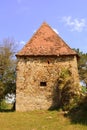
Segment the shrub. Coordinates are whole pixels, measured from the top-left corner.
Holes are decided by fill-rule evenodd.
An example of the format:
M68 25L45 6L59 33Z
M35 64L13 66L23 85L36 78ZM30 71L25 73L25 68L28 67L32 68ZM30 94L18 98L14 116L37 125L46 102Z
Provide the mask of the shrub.
M77 105L80 100L82 91L80 85L73 82L75 81L71 80L73 79L72 76L71 72L69 71L71 70L65 69L64 68L60 74L60 76L58 82L58 88L60 89L58 89L60 92L60 99L59 97L60 101L59 99L60 105L61 108L62 106L63 110L69 110L73 108L73 107Z
M80 87L78 85L74 85L74 84L68 81L68 82L64 87L62 91L62 96L61 103L63 110L69 110L73 108L74 106L75 108L80 101L81 95L81 94L80 90L78 88Z

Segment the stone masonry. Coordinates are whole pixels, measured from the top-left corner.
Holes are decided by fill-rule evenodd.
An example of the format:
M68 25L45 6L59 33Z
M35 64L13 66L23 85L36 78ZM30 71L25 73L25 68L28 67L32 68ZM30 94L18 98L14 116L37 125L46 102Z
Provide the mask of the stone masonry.
M72 77L74 82L78 83L79 77L78 79L77 66L76 57L74 56L70 57L68 55L65 59L65 57L60 58L54 57L33 57L21 58L18 59L17 72L17 86L16 103L16 110L19 111L37 110L38 109L48 109L54 105L54 108L57 102L57 98L54 103L53 100L53 96L54 98L53 92L55 88L57 80L58 80L59 76L58 74L59 74L63 67L64 68L73 68L71 69L72 73Z

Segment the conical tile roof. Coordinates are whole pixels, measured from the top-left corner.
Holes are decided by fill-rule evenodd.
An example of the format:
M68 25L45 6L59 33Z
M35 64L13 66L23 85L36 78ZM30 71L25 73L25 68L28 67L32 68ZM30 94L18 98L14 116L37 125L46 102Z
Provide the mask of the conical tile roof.
M53 30L48 24L44 22L41 26L36 32L33 36L26 44L21 51L18 52L17 56L40 56L45 55L43 56L51 55L49 56L53 55L55 56L66 55L77 55L75 51L70 48L62 39L58 34L54 31Z

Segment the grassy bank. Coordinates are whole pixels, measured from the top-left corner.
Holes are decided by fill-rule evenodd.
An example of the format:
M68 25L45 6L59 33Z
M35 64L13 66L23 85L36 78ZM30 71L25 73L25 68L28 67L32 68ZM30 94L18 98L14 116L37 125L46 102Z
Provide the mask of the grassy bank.
M80 123L76 122L78 123L73 123L69 117L65 117L63 113L62 112L54 111L35 111L31 112L6 112L6 113L4 112L0 113L0 130L87 130L87 128L86 124L82 124L80 121Z

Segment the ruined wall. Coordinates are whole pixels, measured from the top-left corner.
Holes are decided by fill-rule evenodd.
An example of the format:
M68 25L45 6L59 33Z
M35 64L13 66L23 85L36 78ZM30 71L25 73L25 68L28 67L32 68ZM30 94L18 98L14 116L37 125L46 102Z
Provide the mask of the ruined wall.
M55 107L57 104L57 99L52 99L54 98L53 93L57 82L59 77L59 73L61 72L62 68L70 68L70 69L72 73L72 77L74 82L77 83L79 82L77 66L77 63L76 56L70 56L72 57L67 56L63 57L47 57L41 56L43 57L24 57L26 58L21 57L18 58L17 71L17 79L16 83L17 87L16 94L16 111L25 111L41 109L48 109L54 105ZM53 100L55 100L54 104L53 101Z

